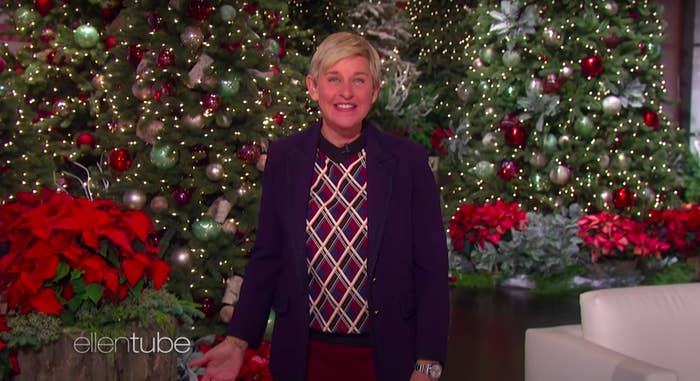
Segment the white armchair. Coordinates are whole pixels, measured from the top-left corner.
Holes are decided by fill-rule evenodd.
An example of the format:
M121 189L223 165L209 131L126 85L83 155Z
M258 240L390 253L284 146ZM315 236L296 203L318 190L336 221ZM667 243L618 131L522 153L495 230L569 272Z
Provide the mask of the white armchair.
M581 314L581 325L570 325L546 328L528 329L526 333L525 352L525 381L700 381L700 283L676 285L646 286L589 291L580 296Z

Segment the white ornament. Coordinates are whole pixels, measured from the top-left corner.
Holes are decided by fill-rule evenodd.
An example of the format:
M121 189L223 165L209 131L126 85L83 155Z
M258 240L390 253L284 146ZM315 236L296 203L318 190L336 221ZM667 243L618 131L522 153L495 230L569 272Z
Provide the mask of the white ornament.
M616 96L608 96L604 98L602 103L604 112L610 115L615 115L619 113L621 109L622 104L620 99Z

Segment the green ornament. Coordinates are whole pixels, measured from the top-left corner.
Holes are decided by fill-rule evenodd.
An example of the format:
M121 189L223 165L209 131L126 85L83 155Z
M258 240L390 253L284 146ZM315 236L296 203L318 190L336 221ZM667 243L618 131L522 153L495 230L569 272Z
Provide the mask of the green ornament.
M483 63L487 64L487 65L492 63L495 57L495 53L494 49L490 47L485 47L487 48L482 49L480 53L480 57Z
M495 164L483 160L478 162L474 168L474 174L480 179L484 180L489 178L495 174Z
M75 29L74 34L74 38L76 42L80 47L85 48L91 48L95 46L99 39L99 33L96 28L90 25L86 24L82 25Z
M508 97L514 97L517 95L517 91L515 87L513 86L508 86L505 91Z
M574 130L580 137L587 138L592 136L594 132L594 126L593 122L591 118L587 116L583 116L577 120L574 124Z
M532 177L531 186L537 191L545 191L549 189L549 183L550 182L546 181L545 177L538 173L535 173Z
M38 14L33 10L29 8L23 7L17 10L15 14L15 22L20 26L25 27L29 27L36 22L38 18Z
M552 134L548 134L544 136L543 141L543 149L547 152L552 153L557 151L557 138Z
M503 64L510 68L511 68L519 64L521 59L520 54L514 51L509 51L505 52L502 58Z
M655 59L659 57L661 53L661 49L660 45L652 42L647 43L647 55L651 60Z
M227 5L223 5L220 9L220 14L223 21L233 21L236 16L236 10L233 6L226 4Z
M151 150L150 155L150 159L153 164L157 167L161 169L168 169L173 167L178 161L179 156L177 150L173 148L170 144L155 144Z
M237 94L240 88L240 82L237 76L230 76L232 77L221 79L219 82L219 95L223 98L230 98Z
M268 56L272 58L277 56L279 54L280 50L280 46L278 42L276 40L272 39L268 39L265 44L265 52Z
M209 216L198 219L192 223L192 232L194 236L198 239L202 241L208 241L213 240L219 237L222 230L220 225Z

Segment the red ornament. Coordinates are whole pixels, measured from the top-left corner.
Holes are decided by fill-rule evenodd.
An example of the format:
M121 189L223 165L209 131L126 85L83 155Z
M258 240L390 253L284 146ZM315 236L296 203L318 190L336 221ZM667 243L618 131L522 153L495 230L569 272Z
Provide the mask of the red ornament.
M638 22L640 18L640 14L639 13L636 9L630 9L629 14L630 17L633 21Z
M77 93L77 97L80 102L86 102L88 101L90 97L90 93L88 92L84 92L80 90L78 90Z
M92 147L90 148L95 148L96 144L96 140L93 134L89 132L84 132L80 134L79 134L76 139L76 143L78 147L87 146Z
M610 34L602 38L603 42L608 49L615 49L618 45L620 41L620 40L618 36L614 34Z
M13 70L16 74L21 75L24 73L25 69L25 68L20 65L13 67Z
M267 108L271 106L272 102L272 95L270 90L268 89L263 89L260 91L261 101L263 107Z
M505 115L499 123L499 128L502 129L500 130L505 132L506 130L507 129L515 127L520 127L520 122L514 114L509 114Z
M559 77L557 73L549 73L543 82L543 89L544 93L555 93L560 91L563 80Z
M602 59L597 56L593 55L594 56L589 56L585 58L581 61L581 68L582 72L585 76L590 78L594 77L598 77L603 71L603 63Z
M649 127L650 127L655 130L657 130L658 129L660 124L658 114L652 110L646 110L644 113L644 124Z
M408 1L396 1L395 4L395 6L399 9L403 10L407 10L408 5Z
M250 15L253 15L258 12L259 8L257 4L253 2L254 3L248 3L243 6L243 10Z
M6 67L6 61L5 63L4 59L0 58L0 72L4 71Z
M615 191L613 195L613 203L616 208L621 210L631 206L634 204L634 195L628 188L624 187Z
M279 58L283 58L286 54L286 49L287 39L283 36L278 34L274 36L274 39L278 42L279 46L278 55Z
M239 42L233 42L229 43L224 43L223 46L227 51L231 53L235 53L240 51L242 47L242 44Z
M138 45L130 45L128 49L127 59L135 66L136 66L140 63L143 58L144 53L144 49Z
M262 148L258 144L252 143L250 144L245 144L239 149L237 153L237 157L242 161L248 164L252 165L256 164L259 159L262 152Z
M520 126L515 127L509 127L504 130L504 139L507 144L512 147L521 149L525 148L527 138L525 129Z
M104 43L104 48L106 52L116 46L116 38L113 36L109 36L105 38Z
M169 66L174 62L175 58L174 54L173 54L172 50L168 49L166 49L159 52L157 58L157 63L160 68L165 68Z
M54 6L53 1L54 0L35 0L34 5L35 10L41 15L43 16L49 13L53 7Z
M118 173L124 172L129 169L132 165L132 159L130 153L125 149L121 148L117 148L112 150L109 156L109 164L112 170Z
M183 206L189 203L191 199L192 195L192 189L186 188L175 188L172 192L172 196L175 201L178 205Z
M209 297L203 297L196 300L199 305L199 309L208 317L212 317L216 313L218 308L217 309L216 303L213 298Z
M645 55L649 52L648 51L647 44L644 42L639 42L638 45L639 51L640 49L640 54Z
M282 126L282 125L284 122L284 115L281 113L277 113L273 118L275 122L278 126Z
M275 65L273 68L273 74L277 75L281 73L281 71L278 66Z
M502 160L499 166L498 174L500 178L506 181L509 181L517 177L520 171L519 165L516 162L508 160Z
M444 143L445 139L448 139L453 136L453 131L449 128L434 128L431 137L430 144L431 142L431 147L434 151L438 151L442 157L443 156L446 155L446 144Z
M154 84L151 90L155 101L160 101L163 96L164 97L174 96L176 91L175 83L169 80L162 84Z
M39 36L40 41L47 44L54 40L55 38L55 32L52 28L47 26L41 29Z
M188 16L194 19L199 21L203 21L207 19L209 15L212 11L212 7L210 1L204 0L190 0L187 6L187 12Z
M117 16L119 13L120 9L118 8L102 8L101 10L101 14L105 21L110 22L114 20Z
M147 20L148 23L151 31L155 32L162 29L164 25L164 21L163 17L154 12L151 12L148 17Z
M218 109L221 105L221 99L219 95L214 93L209 93L204 95L202 102L203 102L203 106L206 112L207 111L212 112Z

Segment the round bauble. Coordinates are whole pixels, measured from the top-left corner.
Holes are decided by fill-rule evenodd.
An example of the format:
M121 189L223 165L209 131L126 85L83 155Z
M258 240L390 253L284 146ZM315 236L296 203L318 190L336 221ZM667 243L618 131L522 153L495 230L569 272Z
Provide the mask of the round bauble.
M491 64L492 63L494 59L496 54L495 50L491 47L486 47L481 50L479 55L483 63L487 65Z
M588 56L581 60L580 64L582 73L585 77L592 78L597 77L601 75L603 71L604 67L602 59L598 56L592 55L593 56Z
M515 51L509 50L510 51L506 51L503 55L502 60L505 66L510 68L514 67L520 63L521 59L521 57L519 53Z
M90 48L94 47L99 40L99 33L96 28L88 24L79 26L76 30L75 28L73 35L76 42L81 48Z
M555 30L551 28L547 27L543 29L543 40L545 44L552 46L559 46L561 43L561 37L559 33Z
M529 92L531 92L537 94L542 94L544 90L544 84L542 80L538 78L534 78L530 80L529 80L527 84L528 93Z
M621 110L622 105L620 99L616 96L611 95L604 98L602 102L603 110L605 114L612 115L617 115Z
M232 6L227 4L221 6L219 11L220 13L221 19L224 21L233 21L235 18L237 13L236 9Z
M574 130L579 137L586 138L592 137L595 131L593 120L587 116L583 116L579 118L574 122Z
M217 181L221 180L224 176L225 174L223 165L219 163L212 163L208 165L207 165L205 169L205 171L207 178L213 181Z
M178 268L187 269L191 266L192 260L192 250L187 247L175 247L170 254L170 262L172 266Z
M484 135L482 139L482 143L484 147L485 148L489 150L494 149L497 145L497 138L494 133L489 132L485 134Z
M201 130L205 125L205 117L201 114L185 114L182 118L182 122L183 126L193 130Z
M553 153L557 151L558 150L557 143L557 139L555 135L551 134L546 134L543 138L543 149L548 153Z
M560 164L557 168L551 170L549 174L550 179L552 183L559 185L566 185L569 181L571 177L571 172L569 168Z
M132 161L131 154L126 149L120 148L116 148L111 151L109 157L109 166L114 172L121 173L129 169L132 165Z
M236 95L240 88L240 81L237 76L231 76L227 77L220 80L218 86L219 84L218 94L223 98L230 98Z
M515 178L519 175L520 171L520 167L517 162L509 160L503 160L500 164L498 170L498 176L505 181L509 181Z
M219 237L221 233L221 225L208 216L197 219L192 225L192 232L194 236L198 239L202 241L210 241L215 239Z
M599 156L597 160L599 165L601 169L607 169L610 163L610 157L606 154L602 154L604 155Z
M621 210L631 206L634 204L634 195L627 187L622 187L613 192L612 199L613 204L617 209Z
M474 173L476 177L483 180L487 179L491 177L495 174L495 165L490 162L481 160L477 163L474 168Z
M138 189L131 189L126 191L123 195L122 201L125 206L129 209L134 210L141 210L144 206L146 204L147 198L144 192Z
M168 200L166 197L162 196L159 195L152 198L149 204L151 211L157 214L164 211L168 209Z
M184 46L188 48L193 50L197 49L201 46L204 41L204 36L200 27L196 26L188 26L183 29L180 35L180 39Z
M617 14L619 8L617 3L614 1L606 1L608 2L604 3L603 8L604 12L608 15L613 15Z
M536 152L534 153L533 153L529 160L529 162L533 167L538 168L542 168L546 166L548 162L546 155L540 152Z
M179 154L177 149L171 145L166 143L158 143L153 146L150 153L150 161L157 167L161 169L169 169L175 166L179 158Z

